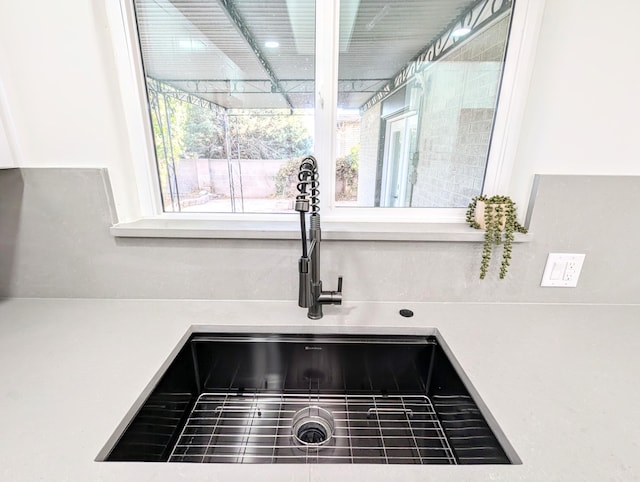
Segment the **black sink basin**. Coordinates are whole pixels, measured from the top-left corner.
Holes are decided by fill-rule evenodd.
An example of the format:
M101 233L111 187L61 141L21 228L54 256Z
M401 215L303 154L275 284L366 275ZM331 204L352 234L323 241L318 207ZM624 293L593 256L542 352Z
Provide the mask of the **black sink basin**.
M222 463L387 463L410 464L517 464L517 457L489 414L481 410L463 381L464 375L454 368L437 336L241 334L220 334L200 333L191 335L125 428L113 436L99 460L116 461Z

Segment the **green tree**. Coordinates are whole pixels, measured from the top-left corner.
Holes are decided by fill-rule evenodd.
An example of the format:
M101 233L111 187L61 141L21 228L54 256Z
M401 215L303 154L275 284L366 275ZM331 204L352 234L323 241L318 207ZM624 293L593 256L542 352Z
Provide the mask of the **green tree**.
M184 125L184 156L187 158L220 158L224 157L224 126L221 118L222 114L211 109L207 109L197 105L187 104L185 124Z
M302 156L309 153L312 146L312 138L301 115L275 110L237 110L228 115L198 106L188 105L184 127L184 157L219 158L225 157L225 127L228 131L230 152L229 157L233 159L285 159Z
M309 153L312 146L312 138L306 126L305 119L301 113L292 114L288 111L259 109L225 111L221 108L210 109L182 101L174 97L151 90L150 103L158 168L164 203L165 206L177 207L178 190L177 175L179 160L189 158L223 159L227 156L231 159L281 159L291 161ZM284 183L292 184L284 179L277 179L279 195L290 189ZM283 173L278 177L288 176Z
M232 151L236 157L248 159L284 159L303 156L310 152L312 145L312 138L304 124L302 116L294 114L285 114L281 111L267 110L242 111L230 118L229 127L232 134Z
M360 146L359 144L352 147L348 155L336 159L336 198L339 200L357 200L358 175Z
M176 188L175 171L182 155L184 144L184 123L186 116L186 104L172 97L151 91L150 104L151 116L157 163L163 199L165 207L174 204Z

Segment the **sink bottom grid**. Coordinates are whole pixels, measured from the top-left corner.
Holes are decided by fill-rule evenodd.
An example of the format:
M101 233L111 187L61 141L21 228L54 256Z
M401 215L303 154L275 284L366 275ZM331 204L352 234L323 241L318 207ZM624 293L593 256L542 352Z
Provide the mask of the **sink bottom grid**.
M169 457L169 462L224 463L310 463L457 464L456 460L430 399L421 395L357 395L275 394L203 393L198 399ZM329 412L333 419L333 432L329 440L317 445L296 443L293 426L295 414L308 407Z

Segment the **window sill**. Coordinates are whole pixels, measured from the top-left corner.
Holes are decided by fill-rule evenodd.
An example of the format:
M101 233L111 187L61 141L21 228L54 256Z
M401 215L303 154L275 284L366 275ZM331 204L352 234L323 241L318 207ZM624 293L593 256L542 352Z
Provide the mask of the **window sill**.
M300 239L299 224L294 221L242 221L191 219L172 219L149 218L127 223L119 223L110 228L111 235L117 237L154 238L200 238L223 239L268 239L281 240ZM359 241L412 241L435 242L483 242L484 232L470 227L464 223L423 223L357 222L339 222L322 221L322 240ZM530 242L533 235L516 233L515 242Z

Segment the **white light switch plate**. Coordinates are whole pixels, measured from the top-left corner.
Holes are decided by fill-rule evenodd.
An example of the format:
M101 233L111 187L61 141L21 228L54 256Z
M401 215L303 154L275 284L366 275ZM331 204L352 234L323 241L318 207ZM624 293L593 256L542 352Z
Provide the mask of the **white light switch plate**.
M585 257L585 254L560 253L549 253L544 273L542 279L541 286L546 287L576 287Z

